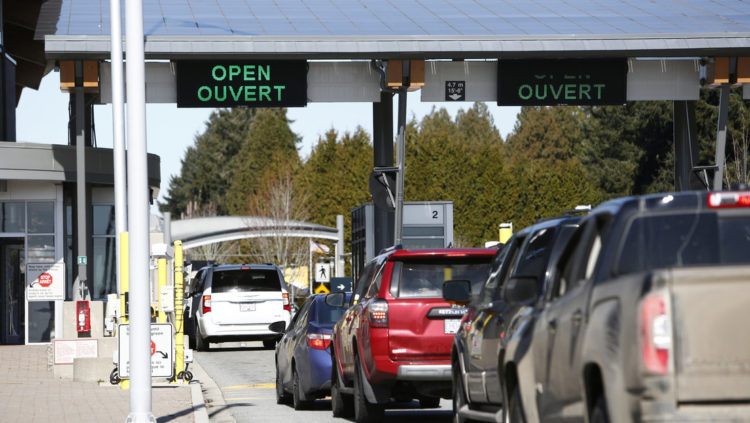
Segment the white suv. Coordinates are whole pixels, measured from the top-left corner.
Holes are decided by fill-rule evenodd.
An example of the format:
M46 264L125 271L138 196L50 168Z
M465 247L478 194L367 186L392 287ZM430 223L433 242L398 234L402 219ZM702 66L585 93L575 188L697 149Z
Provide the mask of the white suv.
M188 286L185 315L186 331L190 336L190 346L200 351L208 349L210 342L247 341L262 341L265 348L272 349L281 335L269 329L270 324L281 321L287 326L290 320L290 304L285 282L281 271L277 266L266 264L261 265L230 265L212 266L201 268Z

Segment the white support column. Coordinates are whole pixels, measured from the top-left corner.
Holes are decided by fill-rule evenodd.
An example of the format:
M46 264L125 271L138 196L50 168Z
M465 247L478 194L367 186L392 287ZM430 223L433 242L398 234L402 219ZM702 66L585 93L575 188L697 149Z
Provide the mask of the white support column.
M124 130L124 115L122 45L121 6L120 0L110 0L111 55L112 101L113 145L114 187L116 235L116 247L117 269L120 269L120 234L127 231L127 202L126 169ZM118 295L121 286L120 275L118 270L117 275L117 283Z
M125 3L126 15L126 52L128 63L126 68L128 111L127 143L128 215L130 272L129 270L130 287L129 311L130 329L130 413L126 421L134 423L156 422L152 411L150 345L150 316L149 225L149 191L148 182L145 97L145 66L142 0L130 0Z

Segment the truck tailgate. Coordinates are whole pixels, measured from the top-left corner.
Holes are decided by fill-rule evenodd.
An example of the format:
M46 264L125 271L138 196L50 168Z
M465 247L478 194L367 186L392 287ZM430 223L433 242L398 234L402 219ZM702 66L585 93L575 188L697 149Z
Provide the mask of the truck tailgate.
M715 266L672 269L671 286L673 297L675 374L677 387L677 402L730 401L750 401L750 266Z

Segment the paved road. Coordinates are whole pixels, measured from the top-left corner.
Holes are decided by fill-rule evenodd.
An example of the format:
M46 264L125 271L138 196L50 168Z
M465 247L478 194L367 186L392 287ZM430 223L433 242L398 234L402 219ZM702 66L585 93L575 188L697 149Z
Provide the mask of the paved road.
M296 411L290 406L276 404L275 395L275 382L274 350L263 350L261 342L250 342L243 344L236 343L214 344L209 352L195 352L195 358L220 388L226 407L237 422L282 422L286 423L297 422L311 423L328 422L346 422L348 420L333 418L330 409L330 399L317 400L313 410ZM440 409L422 410L417 408L417 402L387 409L384 421L398 423L440 422L449 423L452 417L450 400L442 400ZM212 416L211 421L221 421Z

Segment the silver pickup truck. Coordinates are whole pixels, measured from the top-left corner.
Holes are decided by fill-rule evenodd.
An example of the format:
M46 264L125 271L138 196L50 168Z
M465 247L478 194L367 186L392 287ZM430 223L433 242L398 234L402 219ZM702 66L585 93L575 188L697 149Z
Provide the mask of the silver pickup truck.
M750 421L750 192L685 192L618 199L602 204L585 217L558 259L548 270L545 288L535 308L510 325L503 367L518 373L513 386L505 386L506 416L509 421L581 421L604 422L661 421Z

